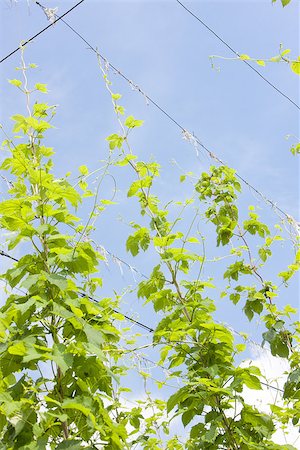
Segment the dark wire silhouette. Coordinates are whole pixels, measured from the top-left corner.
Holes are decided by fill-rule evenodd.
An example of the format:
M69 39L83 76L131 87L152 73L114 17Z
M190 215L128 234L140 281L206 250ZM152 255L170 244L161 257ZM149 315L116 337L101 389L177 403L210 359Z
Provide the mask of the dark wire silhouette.
M130 84L130 86L139 92L152 104L159 110L181 130L184 136L188 136L204 150L207 152L210 157L223 165L227 165L222 160L205 146L195 134L191 134L163 108L149 96L143 92L141 88L135 84L125 75L111 63L102 55L78 32L62 18L84 1L82 0L61 16L56 16L57 18L55 21L43 29L38 33L23 43L22 45L25 45L41 34L49 28L55 23L60 20L80 38L84 42L89 46L87 47L94 52L112 69L120 76ZM244 178L236 171L236 176L251 190L261 197L264 202L269 204L273 209L283 214L289 222L293 217L287 213L281 208L277 206L275 202L269 199ZM20 49L21 48L19 47L5 57L0 60L0 64ZM45 11L46 8L38 2L35 3Z
M53 22L30 38L21 44L24 46L40 35L60 20L78 36L82 40L87 44L89 48L93 51L118 74L125 79L128 83L145 96L150 103L151 103L165 115L175 124L180 128L184 134L188 131L182 126L150 97L141 90L138 86L133 84L131 80L122 73L93 47L92 48L91 44L62 18L86 0L81 0L61 16L54 16L58 17ZM269 202L271 206L279 211L286 216L290 220L290 216L268 199L243 178L236 173L236 176L259 195L262 197L265 202ZM112 312L120 314L129 321L153 334L155 330L147 325L132 318L113 308ZM193 137L202 148L212 157L222 164L225 163L217 157L206 147L202 143L193 133ZM245 61L243 61L247 64L275 89L295 105L300 110L299 106L290 99L267 80L255 69ZM0 64L19 51L21 47L18 47L0 60ZM16 262L20 261L0 249L0 255L8 258ZM94 302L99 303L96 299L82 292L78 292L81 297L85 297ZM260 384L280 392L284 392L283 390L263 382ZM212 30L206 25L206 24L202 23L214 34L238 56L238 53L232 49ZM131 265L116 257L120 261L131 269L132 269ZM36 4L42 8L45 12L46 8L36 1ZM176 0L189 12L193 15L182 3ZM167 370L166 366L158 365L161 367ZM203 22L200 19L195 16L201 23ZM115 256L110 253L106 250L110 255ZM260 347L256 342L255 344ZM142 274L144 278L146 276ZM188 352L185 352L191 356Z
M155 333L155 330L147 325L141 322L136 320L131 317L124 314L121 311L114 309L111 310L115 313L120 314L127 320L151 333ZM13 257L9 254L1 250L0 251L0 255L10 259L16 262L20 260ZM98 303L96 299L90 296L83 292L79 292L79 295L83 298L87 298L93 302ZM265 386L273 389L279 392L285 392L281 389L264 382L260 383ZM196 362L200 362L194 358L192 354L191 354L186 350L182 346L182 349L185 353L193 358ZM158 366L168 371L168 368L162 365L155 363ZM250 340L251 342L259 347L262 347L254 341ZM236 334L241 335L230 327L230 329ZM20 289L15 287L17 289L24 294L26 293ZM148 361L153 362L149 358ZM174 341L174 344L179 343ZM226 327L223 323L222 325ZM148 358L143 358L146 359Z
M0 60L0 64L6 60L14 54L20 50L21 46L25 46L26 45L32 41L37 37L43 33L48 29L53 26L53 25L64 17L77 7L86 0L80 0L80 1L67 11L61 16L56 16L56 19L46 27L41 30L33 36L26 40L27 41L22 42L20 46L14 50L10 52L10 53Z
M136 320L131 317L124 314L120 311L113 309L111 310L115 313L121 314L123 316L129 321L143 328L152 333L154 332L154 329ZM14 261L18 263L19 259L15 258L9 254L1 250L0 251L0 255L1 255ZM98 303L98 301L94 298L88 295L83 292L79 292L79 294L81 297L85 297L92 301L96 303Z
M185 5L180 1L178 0L174 0L183 8L200 23L210 32L221 42L234 54L240 58L240 54L235 50L223 39L210 27L198 16L194 13ZM244 64L245 64L261 78L275 90L282 96L295 106L296 108L300 110L300 106L296 103L289 97L278 88L271 82L246 60L242 60Z
M101 58L103 62L107 65L116 73L129 83L131 87L132 87L139 92L152 104L159 110L180 129L184 136L190 136L202 149L206 151L210 158L214 159L222 165L226 165L224 161L207 148L194 133L192 134L190 133L179 123L163 108L149 96L137 85L112 64L76 30L68 23L63 19L60 20L75 34L87 45L89 49L93 51L97 56ZM236 177L245 184L250 189L262 198L264 202L269 204L273 208L285 216L285 217L289 222L291 220L291 216L282 209L277 206L275 202L269 199L262 193L244 178L236 172ZM45 12L45 7L38 2L35 3Z

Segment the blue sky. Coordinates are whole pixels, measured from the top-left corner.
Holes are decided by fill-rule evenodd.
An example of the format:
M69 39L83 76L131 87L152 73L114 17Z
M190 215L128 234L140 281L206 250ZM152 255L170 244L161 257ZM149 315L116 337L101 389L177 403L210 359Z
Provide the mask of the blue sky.
M206 146L285 211L296 218L299 205L299 161L289 153L289 147L296 141L284 139L287 134L299 136L299 115L297 109L256 75L240 61L214 60L220 71L211 68L209 55L232 56L228 49L188 14L174 1L105 1L87 0L65 19L108 59L188 130L195 133ZM53 129L48 133L47 142L55 148L56 173L61 176L70 169L76 177L78 165L85 164L92 169L100 167L100 160L106 158L109 151L104 137L119 130L100 74L96 57L63 23L58 23L26 47L25 61L38 64L39 68L31 73L31 82L47 83L50 92L43 100L59 106ZM299 2L294 0L283 10L279 1L273 6L270 0L248 1L196 1L185 3L237 51L259 58L270 57L278 53L279 45L292 49L291 56L298 57L299 15ZM184 170L199 174L213 162L201 150L198 159L192 145L183 140L179 129L151 105L147 106L143 97L111 71L110 75L114 91L123 94L122 103L127 113L145 121L144 126L133 133L131 142L135 153L146 160L151 156L162 165L162 175L155 189L164 201L184 199L190 194L188 185L177 183L181 173L173 160ZM148 275L154 258L151 253L134 259L126 253L125 242L130 230L127 224L132 220L139 220L134 200L126 200L126 187L133 175L117 172L117 204L98 220L95 241ZM45 16L33 1L6 2L0 4L0 37L2 58L20 43L47 25ZM7 84L7 79L18 77L15 68L21 62L18 52L0 66L0 122L9 130L9 118L12 114L25 112L24 101L15 88ZM259 69L268 79L299 104L299 78L284 64L270 64ZM250 324L226 300L218 301L220 308L217 317L240 330L246 329L259 342L262 328L255 320ZM103 267L102 274L105 279L104 292L108 296L115 289L120 292L124 286L135 284L132 274L124 265L121 270L110 258L108 267ZM125 295L122 310L153 326L159 321L148 306L146 311L133 293ZM278 218L268 206L244 186L240 204L245 216L248 204L257 205L262 218L272 227ZM291 244L287 242L278 249L266 275L272 275L283 269L292 254ZM278 301L298 305L298 287L296 279ZM45 7L58 7L60 15L76 2L43 0ZM219 265L205 267L204 277L214 276L221 284ZM212 229L202 224L203 232L208 232L207 242L212 253L216 254ZM114 186L108 177L103 184L103 197L109 197ZM89 210L87 206L80 211L85 220Z

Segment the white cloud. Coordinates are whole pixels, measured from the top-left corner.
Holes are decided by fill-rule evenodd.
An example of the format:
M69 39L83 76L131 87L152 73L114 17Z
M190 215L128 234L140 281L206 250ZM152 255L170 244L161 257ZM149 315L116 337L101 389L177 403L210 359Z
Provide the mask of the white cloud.
M263 385L263 389L258 391L246 388L243 391L243 395L246 402L247 403L254 406L261 411L268 414L270 413L270 404L275 404L278 406L283 406L282 392L287 376L289 369L289 365L287 360L283 358L273 356L268 349L259 348L253 346L252 352L253 358L244 362L243 365L246 366L250 364L259 368L262 374L265 379L265 383L275 388L273 388ZM276 443L283 445L288 444L300 449L300 439L299 428L291 425L288 425L285 430L281 429L279 426L272 438Z

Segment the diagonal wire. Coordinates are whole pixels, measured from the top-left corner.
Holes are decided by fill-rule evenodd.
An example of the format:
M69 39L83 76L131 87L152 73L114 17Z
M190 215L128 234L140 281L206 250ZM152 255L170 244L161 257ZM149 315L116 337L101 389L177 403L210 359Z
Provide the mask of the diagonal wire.
M82 0L61 16L55 16L57 17L55 21L27 40L21 45L25 45L33 40L38 36L48 29L55 23L60 20L79 37L82 41L86 43L90 49L96 53L103 61L119 75L129 83L131 87L138 91L152 104L159 110L182 131L184 137L188 140L193 141L207 152L210 157L223 165L227 165L222 160L205 146L196 135L190 133L178 122L163 108L149 96L143 92L141 88L137 85L112 64L102 55L79 33L62 18L84 1ZM286 213L283 209L277 206L275 202L269 199L244 178L236 172L236 176L251 190L261 197L263 201L271 206L275 210L284 215L286 219L290 222L292 218L291 214ZM0 60L0 64L18 51L21 48L19 47ZM36 1L36 4L42 8L44 12L46 8ZM255 70L251 65L250 67Z
M235 50L210 27L198 16L194 13L185 5L180 1L178 0L174 0L183 8L200 23L211 33L221 42L234 54L240 58L240 54ZM282 96L295 106L296 108L300 110L300 106L296 103L289 97L278 88L271 82L246 60L242 60L245 64L261 78L275 90Z
M104 63L112 69L116 73L129 83L131 87L139 92L152 104L181 130L183 137L191 142L197 143L209 156L211 158L215 160L222 165L226 165L224 161L205 146L197 136L189 132L162 107L142 90L142 89L125 75L111 63L94 47L76 30L68 23L63 19L61 21L88 46L88 48L91 50L104 61ZM257 194L265 203L270 205L275 210L281 213L290 223L292 216L286 212L273 201L268 198L236 171L236 177L246 185L251 190ZM45 12L45 7L38 2L35 3Z
M115 313L117 313L123 315L126 319L135 324L145 329L149 332L153 333L154 329L143 323L136 320L131 317L124 314L120 311L113 309L111 310ZM19 259L15 258L9 254L1 250L0 251L0 255L1 255L14 261L18 263ZM94 302L98 303L98 301L94 298L90 296L83 292L79 292L79 294L82 298L85 297ZM25 294L25 291L22 290L18 288L14 288L17 289L22 293Z
M56 16L56 18L53 22L30 38L22 43L22 47L26 45L44 32L57 22L60 20L69 28L81 39L115 71L147 98L148 101L150 102L165 115L176 125L180 128L183 133L189 133L171 116L157 103L150 97L145 94L142 90L110 63L94 48L72 27L62 18L65 16L81 4L85 0L81 0L61 16ZM153 334L155 330L147 325L128 316L113 308L112 312L120 314L129 321ZM285 215L288 219L291 217L279 208L272 202L264 197L259 191L254 188L244 179L237 174L240 179L258 194L266 201L267 201L274 207ZM282 95L294 104L300 110L299 106L290 99L273 85L248 63L244 60L245 63ZM214 155L200 141L194 134L193 137L201 147L207 151L211 157L218 160L221 164L225 164ZM108 254L116 258L131 269L138 273L139 272L128 263L106 250ZM20 50L20 46L0 60L0 64ZM0 255L4 256L16 262L20 261L0 249ZM98 303L96 299L82 292L78 292L81 297L85 297L94 302ZM207 28L214 34L238 56L240 55L232 49L207 26L203 22L203 25ZM282 392L283 390L263 382L260 383L269 388ZM46 8L36 1L36 4L42 8L45 12ZM165 370L169 370L165 366L155 363L157 365ZM185 9L193 15L182 3L177 0ZM236 334L240 335L241 334L230 327L231 330ZM150 359L143 357L143 359L153 363ZM252 343L260 347L260 345L251 340ZM18 288L15 288L24 294L25 292ZM149 278L147 277L141 273L144 278ZM200 19L195 16L202 24Z
M12 51L7 55L0 60L0 64L9 58L14 54L19 51L21 47L26 45L32 41L37 37L43 33L53 25L60 20L62 20L62 18L68 14L86 0L80 0L79 2L72 7L61 16L56 16L56 19L50 24L46 27L41 30L33 36L28 39L22 43L19 47Z
M56 22L60 20L82 40L87 44L89 48L102 58L103 61L109 65L114 71L128 82L132 86L133 86L164 114L175 124L180 128L182 132L187 133L186 129L182 126L171 116L150 97L146 94L126 76L112 64L108 62L106 58L97 51L86 39L64 20L61 18L85 0L82 0L63 15L58 17L55 21L36 35L28 40L27 43L34 39L37 36L50 27ZM279 211L289 220L292 217L280 208L273 202L266 197L236 172L236 176L261 197L264 201L268 203L274 208ZM221 164L225 163L215 155L205 146L201 142L194 134L192 137L202 148L208 152L209 156L217 160ZM130 317L125 315L119 311L113 310L116 313L120 313L128 320L146 329L150 332L154 332L154 329ZM140 272L125 261L105 249L106 252L137 273L138 273L144 278L148 279L148 277ZM10 255L0 250L0 255L7 257L17 262L18 260ZM36 4L42 8L45 12L45 7L36 1ZM230 328L235 334L239 335L241 334L230 327ZM251 340L251 342L260 347L261 345ZM97 301L94 298L87 296L92 301ZM84 292L79 294L83 296L87 295ZM19 50L19 48L12 52L11 54ZM11 55L8 55L4 60L8 58Z
M154 333L155 330L147 325L130 317L115 309L111 309L114 313L121 314L125 319L146 330L150 333ZM165 366L153 361L143 356L143 359L150 362L163 369L167 371L170 370ZM261 381L261 384L269 388L271 388L282 393L284 392L282 389ZM90 296L83 292L79 292L79 295L83 298L87 298L93 302L98 303L96 299ZM4 256L14 261L18 262L19 260L13 257L9 254L1 250L0 251L0 255ZM232 328L223 323L217 322L227 328L232 332L237 335L241 336L241 334ZM250 339L249 340L250 342L261 348L261 345ZM17 287L13 287L17 290L26 295L26 292L21 289ZM182 349L185 353L191 356L193 356L183 348ZM0 279L0 281L5 281Z
M242 337L248 342L260 348L262 348L262 346L253 340L249 338L245 338L245 337L241 335L241 333L237 331L226 323L219 321L215 321L219 324L223 326L236 335ZM122 313L121 311L113 309L112 311L119 314L123 315L126 319L130 321L152 333L155 331L153 328ZM9 254L1 250L0 251L0 255L1 255L12 260L16 262L20 261ZM95 297L90 296L83 292L79 292L79 294L82 298L85 297L94 302L98 303L97 299L93 298ZM14 288L19 290L20 292L25 293L25 292L18 288ZM150 278L145 275L144 276L148 281L149 279ZM119 257L118 259L126 264L126 262L122 261ZM126 265L130 266L129 264Z
M136 85L118 69L112 64L108 62L106 58L97 51L86 39L64 20L61 19L85 0L82 0L61 16L56 16L57 19L23 44L25 45L39 35L49 28L55 23L60 20L78 36L82 40L86 43L91 50L92 50L119 75L127 81L132 86L133 86L164 114L185 133L188 131L181 125L151 98L147 95ZM236 176L259 195L274 208L284 214L289 221L291 216L286 213L273 202L265 197L262 193L255 188L236 172ZM130 317L125 315L119 311L113 310L116 313L120 313L128 320L146 329L150 332L154 332L154 329ZM194 135L192 135L199 145L208 152L209 156L215 159L222 164L226 164L215 155ZM140 272L125 261L106 250L108 254L116 258L121 262L137 273L141 274L144 278L149 278ZM19 260L0 250L0 255L7 257L17 262ZM0 63L19 50L19 47L0 61ZM97 302L94 298L88 296L84 293L80 293L81 296L87 297L91 300ZM45 11L46 8L37 1L35 3ZM251 342L260 347L261 345L251 340ZM240 333L231 328L234 333L239 335Z
M89 48L102 58L102 60L106 63L118 74L122 77L132 86L136 87L139 92L143 95L155 106L173 122L185 133L187 133L186 129L182 127L179 123L162 108L150 97L146 94L126 76L112 64L108 62L106 58L102 55L80 34L62 18L64 16L85 0L81 0L80 2L64 14L56 19L53 23L54 23L60 20L78 36L82 40L87 44ZM273 202L265 197L262 193L255 188L236 172L236 176L250 188L263 198L264 201L269 203L272 207L276 209L286 216L289 221L292 217L286 213ZM150 332L154 332L154 329L116 310L112 311L122 314L126 319L146 329ZM125 261L105 249L105 251L113 257L117 259L131 269L140 274L144 278L148 279L148 277L140 272ZM204 146L196 136L192 135L193 139L195 139L200 146L208 152L210 157L216 159L219 163L224 164L224 162L213 154L208 148ZM0 250L0 255L5 256L15 261L19 261L7 253ZM36 4L42 8L45 12L45 7L36 1ZM241 334L230 327L230 328L235 334L239 335ZM94 298L87 296L91 301L97 301ZM251 342L260 347L261 345L251 340ZM80 293L81 296L86 296L86 293ZM43 29L45 30L51 26L52 24ZM43 32L43 30L35 36L35 37ZM34 38L34 37L27 41L28 42ZM16 49L17 52L20 49Z

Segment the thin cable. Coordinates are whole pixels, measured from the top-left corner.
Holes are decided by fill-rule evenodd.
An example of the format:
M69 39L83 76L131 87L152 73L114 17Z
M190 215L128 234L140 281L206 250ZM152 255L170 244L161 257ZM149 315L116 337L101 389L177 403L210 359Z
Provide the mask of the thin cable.
M98 55L99 55L102 60L109 65L109 67L113 70L124 79L131 85L133 85L133 82L118 69L112 64L109 62L107 60L104 56L99 53L97 49L90 44L83 36L68 23L64 20L60 20L74 33L85 43L87 44L89 49L90 49ZM139 91L146 97L148 101L154 105L157 108L165 115L184 132L186 130L171 116L162 108L151 98L146 94L136 85L134 85L137 89ZM36 4L39 6L45 11L45 7L38 2L36 0Z
M155 330L147 325L130 317L115 309L111 309L114 313L121 314L125 319L146 330L151 333L155 333ZM83 292L79 292L79 295L83 298L87 298L96 303L100 303L96 299L88 295ZM0 250L0 255L4 256L14 261L18 262L19 260L13 257L4 251ZM164 366L153 361L143 356L143 359L155 364L156 366L168 371L169 369ZM285 392L281 389L266 383L261 381L261 384L269 388L282 392ZM218 322L236 334L241 335L232 328L225 325L220 322ZM26 292L21 289L17 287L13 288L17 290L26 295ZM250 340L251 343L261 347L259 344L254 341ZM188 355L193 356L183 348L182 348ZM3 283L5 281L0 279ZM175 343L177 342L172 342Z
M67 11L61 16L56 16L57 18L50 24L46 27L41 30L33 36L28 39L24 42L19 47L12 51L10 53L0 60L0 64L6 60L14 54L19 51L21 46L23 46L27 45L30 42L50 28L57 22L62 19L62 18L68 14L86 0L80 0L80 1Z
M120 314L126 318L127 320L132 322L140 327L145 329L151 333L153 333L154 329L136 320L131 317L124 314L120 311L113 309L111 310L115 313ZM1 255L12 260L16 262L20 262L18 261L20 260L13 257L9 254L1 250L0 251L0 255ZM79 292L80 297L85 297L96 303L98 303L98 301L94 298L88 295L83 292ZM18 288L15 289L17 289L24 294L26 294L25 292Z
M118 314L122 314L126 319L147 330L151 333L154 333L155 330L147 325L124 314L120 311L113 309L114 312ZM241 334L229 325L225 323L218 321L216 322L218 323L226 328L233 333L244 338ZM19 262L19 260L15 258L8 253L7 253L2 250L0 250L0 255L5 256L5 257L13 260L14 261ZM90 296L83 292L79 292L80 297L86 297L94 302L99 303L96 299ZM261 345L251 339L247 338L246 337L246 341L257 346L257 347L261 348ZM150 278L145 275L145 277L148 281L149 279ZM23 291L22 290L18 288L15 289L17 289L21 292Z
M64 20L60 20L75 34L98 56L116 73L124 79L133 88L139 92L152 104L171 121L180 129L186 139L196 142L209 156L211 158L215 160L222 165L227 165L220 158L206 147L195 134L191 134L164 109L138 86L111 63L76 30ZM268 204L274 209L283 214L288 221L293 217L287 213L281 208L277 206L275 202L269 199L262 193L237 172L236 171L236 176L246 185L257 194L261 197L264 202ZM38 2L35 3L44 11L45 7Z
M221 42L233 53L240 58L240 54L235 50L223 39L211 28L201 19L179 0L174 0L184 9L199 22L209 31ZM298 109L300 110L300 106L296 103L289 97L278 88L264 76L254 67L246 60L241 60L261 78L275 90L281 95L285 98L291 103Z
M61 16L57 17L57 19L34 36L22 44L25 45L39 35L49 28L55 23L60 20L78 36L83 41L87 44L89 48L93 51L118 74L127 81L130 85L135 87L143 95L158 109L165 115L185 133L188 131L181 125L157 103L150 97L146 94L126 76L112 64L108 62L106 58L102 55L80 34L64 20L61 19L83 2L85 0L82 0ZM273 208L279 211L290 221L291 216L281 209L273 202L267 198L259 191L236 172L236 176L251 189L259 195L264 201L269 203ZM224 165L225 163L208 149L199 139L196 135L192 136L203 149L208 153L210 157L217 160L220 164ZM114 310L114 312L122 314L127 319L145 328L150 332L154 332L155 330L119 312ZM17 262L18 260L0 250L0 254L9 258ZM12 52L0 61L1 63L21 48L18 48ZM127 263L117 257L117 259L138 273L138 271ZM46 9L38 2L35 3L44 10ZM96 301L95 299L89 297L91 300ZM143 274L141 275L145 278L148 278ZM82 293L85 297L87 295Z
M223 326L230 331L235 334L241 337L251 344L255 345L260 348L262 348L262 346L256 342L249 338L245 338L241 334L241 333L237 331L229 325L223 322L217 321L215 321L219 324ZM113 312L123 315L126 319L130 321L152 333L154 333L155 330L147 325L134 319L131 317L124 314L120 311L118 310L112 309ZM0 251L0 255L4 256L14 261L18 262L20 260L13 257L9 254L1 250ZM96 303L99 303L96 299L90 296L83 292L79 292L80 297L85 297ZM15 289L16 289L25 294L25 292L20 289L15 287ZM145 278L149 280L149 277L145 276ZM4 281L2 280L0 279L0 281Z
M13 257L7 253L1 250L0 251L0 255L4 256L16 262L20 261L19 260Z
M120 314L129 321L142 328L146 330L150 333L154 333L155 330L147 325L132 318L133 317L128 316L120 311L116 310L117 309L112 309L113 312L119 314ZM82 297L85 297L92 301L96 303L98 303L98 301L92 297L82 292L82 294L80 291L79 295Z
M208 154L212 158L216 160L221 164L225 164L222 160L210 151L200 140L196 135L192 135L181 125L166 111L150 97L142 91L140 87L135 84L117 68L112 64L108 62L106 58L102 55L79 33L64 20L62 18L82 3L85 0L81 0L61 16L56 16L57 18L55 21L27 40L21 45L25 45L44 32L54 24L60 20L79 37L82 41L86 43L91 50L93 51L119 75L129 83L133 87L137 90L151 103L179 128L184 134L193 138ZM236 176L267 203L273 208L283 214L289 222L292 217L279 207L273 201L269 199L245 179L236 172ZM19 47L0 60L0 64L21 49ZM206 27L234 52L237 54L231 47L210 29L207 25L203 23ZM45 11L45 7L38 2L35 3ZM177 0L185 9L188 9ZM202 23L201 19L195 17ZM252 66L248 64L253 70L255 70ZM188 10L192 15L194 14Z

